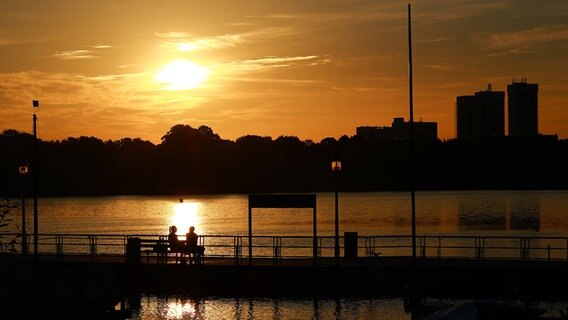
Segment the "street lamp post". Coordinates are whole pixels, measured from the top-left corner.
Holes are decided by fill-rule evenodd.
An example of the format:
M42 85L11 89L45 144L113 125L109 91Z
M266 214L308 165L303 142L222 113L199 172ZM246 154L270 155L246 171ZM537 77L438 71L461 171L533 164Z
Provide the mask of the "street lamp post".
M22 255L27 255L27 240L26 227L27 229L26 222L26 213L25 208L26 210L25 197L25 178L29 172L29 168L26 164L19 166L19 172L21 179L21 193L22 201L21 205L22 209L21 236L22 238L21 243Z
M339 173L341 169L341 161L335 160L331 162L331 167L335 177L335 236L334 255L337 264L340 256L339 233L339 223L338 200L338 193L339 177Z

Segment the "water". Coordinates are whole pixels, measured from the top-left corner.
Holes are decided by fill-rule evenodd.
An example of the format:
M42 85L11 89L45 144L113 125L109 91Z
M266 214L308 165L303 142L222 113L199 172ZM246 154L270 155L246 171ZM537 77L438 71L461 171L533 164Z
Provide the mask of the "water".
M232 319L237 320L270 319L275 320L294 319L333 320L345 319L384 319L395 320L410 319L409 315L405 313L400 299L284 299L280 298L252 299L244 299L217 297L205 298L194 298L179 296L143 296L139 302L139 306L135 308L131 319L151 320L166 319Z
M307 299L259 298L251 299L218 297L198 298L179 296L142 296L133 310L131 320L176 320L181 319L248 320L268 320L306 319L319 320L348 320L365 319L406 320L411 319L410 315L404 312L402 299L352 299L348 298L334 299ZM566 302L541 302L534 305L547 311L542 317L554 317L558 319L566 309ZM464 301L447 299L440 302L457 303Z
M195 225L198 233L205 235L246 235L248 231L248 195L186 196L180 205L178 196L166 197L134 196L110 197L49 198L39 199L39 233L133 234L166 234L169 225L176 224L180 234L185 234L189 225ZM568 234L568 191L445 191L441 192L416 192L417 233L425 235L436 234L453 235L539 235L562 236ZM339 216L340 232L356 231L361 235L406 235L410 233L410 193L379 192L375 193L339 193ZM253 209L253 230L256 235L312 235L312 209ZM332 235L334 231L334 195L330 193L317 193L317 231L320 236ZM32 217L32 204L27 200L27 216ZM29 218L28 227L33 224Z
M195 225L200 235L246 235L248 231L248 195L226 195L196 196L184 195L182 205L178 196L164 197L136 196L80 198L44 198L39 201L39 233L122 234L166 234L169 225L176 224L180 234L185 234L189 225ZM417 231L419 235L451 235L568 236L568 191L445 191L441 192L416 192ZM328 300L308 298L296 299L239 299L227 297L211 297L201 298L178 296L163 296L145 295L138 301L132 301L133 319L153 320L164 319L224 319L231 320L250 319L319 319L323 320L356 319L411 319L403 310L401 299L350 299ZM381 192L377 193L339 193L340 231L357 231L361 235L410 235L410 193ZM253 209L253 229L255 235L312 235L312 209ZM317 193L317 221L318 235L327 236L334 234L334 195L329 193ZM555 315L565 303L544 302L543 306ZM32 204L28 199L27 214L32 217ZM19 213L13 219L19 222ZM28 226L33 225L30 218Z

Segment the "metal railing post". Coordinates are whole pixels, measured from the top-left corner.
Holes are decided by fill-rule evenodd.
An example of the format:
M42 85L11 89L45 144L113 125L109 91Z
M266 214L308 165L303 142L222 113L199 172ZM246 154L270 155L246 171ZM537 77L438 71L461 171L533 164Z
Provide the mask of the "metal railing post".
M63 236L61 235L56 235L55 238L56 256L57 261L60 261L63 256Z
M89 242L89 250L90 260L93 261L96 259L97 251L97 236L95 235L90 235L88 236Z
M240 236L234 236L233 242L234 252L234 258L236 263L238 264L241 262L242 256L242 237Z
M273 245L272 243L273 249L273 257L276 263L277 262L281 259L281 237L276 236L274 237L273 238Z
M485 253L484 255L485 250L484 243L485 238L480 236L475 238L475 258L478 260L484 259Z
M530 238L526 237L521 237L520 240L520 258L523 260L530 260Z
M366 236L368 237L365 237L365 252L366 256L370 257L374 257L375 255L375 238L370 236Z
M552 261L551 260L551 248L550 244L548 244L547 249L548 262Z

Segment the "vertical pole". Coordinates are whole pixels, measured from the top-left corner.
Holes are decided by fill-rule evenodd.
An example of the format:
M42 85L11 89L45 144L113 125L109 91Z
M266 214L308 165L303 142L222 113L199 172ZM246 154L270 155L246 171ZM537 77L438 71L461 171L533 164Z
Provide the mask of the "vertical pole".
M339 223L338 202L338 176L337 178L338 173L334 171L336 181L335 186L335 238L334 253L335 261L336 265L339 264L340 253L339 236Z
M21 220L22 218L21 226L22 230L21 232L22 240L21 244L22 248L22 255L27 255L27 242L26 227L25 196L25 177L23 174L21 177L21 188L22 204L21 202L22 210L22 215Z
M248 221L248 229L249 237L248 235L249 243L249 249L248 247L249 255L249 263L251 266L253 262L252 253L252 209L250 205L250 199L249 201Z
M412 303L414 308L416 302L418 302L417 277L416 252L416 226L415 203L415 195L414 176L415 172L414 163L414 132L413 109L413 80L412 57L412 45L411 22L411 6L409 2L408 7L408 50L409 84L409 109L410 149L410 178L411 200L411 215L412 251Z
M33 119L33 164L32 168L33 180L33 196L34 218L34 263L37 263L38 259L38 212L37 189L37 170L38 172L37 163L37 117L34 112Z
M318 253L317 224L317 217L316 204L314 200L313 213L313 264L316 265L317 263Z

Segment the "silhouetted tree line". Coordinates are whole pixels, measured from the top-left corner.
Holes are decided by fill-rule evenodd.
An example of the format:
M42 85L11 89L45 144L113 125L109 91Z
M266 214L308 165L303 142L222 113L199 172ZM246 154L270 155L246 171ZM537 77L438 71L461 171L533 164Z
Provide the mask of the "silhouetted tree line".
M333 191L337 182L341 191L355 191L410 190L411 182L419 190L482 189L566 189L568 185L568 140L544 139L491 139L475 142L454 140L442 141L420 140L415 142L414 161L410 161L410 141L363 140L357 137L326 138L317 143L292 136L281 136L277 138L247 135L232 141L223 139L206 125L196 128L186 125L174 125L161 139L161 143L157 144L137 138L104 141L95 137L82 137L53 141L38 140L38 192L40 196L114 195L165 195L285 192L314 192ZM18 196L22 185L31 193L31 175L23 178L18 174L18 166L25 162L31 165L33 136L9 129L0 134L0 193L4 196ZM335 158L342 160L342 171L335 177L331 169L331 161Z

